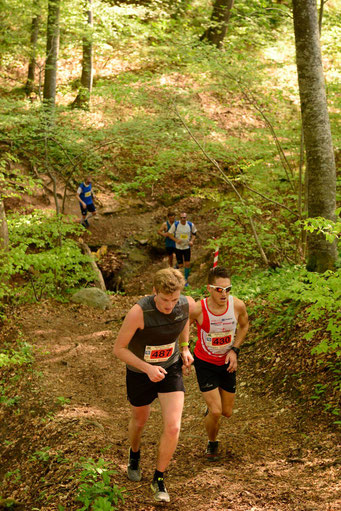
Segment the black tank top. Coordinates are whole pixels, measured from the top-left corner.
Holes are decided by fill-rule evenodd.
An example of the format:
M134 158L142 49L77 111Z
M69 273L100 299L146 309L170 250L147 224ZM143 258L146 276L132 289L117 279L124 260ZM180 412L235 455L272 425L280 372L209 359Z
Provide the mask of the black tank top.
M139 358L149 363L154 363L166 368L178 361L180 356L178 341L179 336L185 326L189 316L189 305L186 297L181 295L171 314L164 314L157 309L154 299L154 295L144 297L139 300L138 304L142 308L144 320L144 328L136 331L127 348ZM135 372L142 372L133 367L128 365L129 369Z

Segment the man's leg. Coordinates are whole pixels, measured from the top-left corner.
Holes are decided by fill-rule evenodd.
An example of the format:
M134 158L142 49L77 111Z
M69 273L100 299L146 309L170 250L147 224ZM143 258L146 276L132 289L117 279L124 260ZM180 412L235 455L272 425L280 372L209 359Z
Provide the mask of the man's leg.
M183 255L182 253L183 251L179 249L176 249L175 253L176 255L176 259L179 270L180 269L183 267Z
M88 226L88 221L91 217L96 216L96 209L93 203L92 203L88 205L87 204L86 213L86 217L85 222Z
M158 396L162 411L163 425L163 429L160 440L156 468L151 486L154 495L154 499L159 502L169 502L170 498L164 483L164 472L167 468L176 448L180 431L182 413L184 401L184 391L174 391L167 393L159 393Z
M184 266L185 267L184 270L184 276L187 283L189 275L190 273L190 263L189 261L185 261Z
M234 403L235 401L235 393L228 392L220 388L219 387L220 397L221 395L222 411L222 415L228 418L232 417Z
M128 430L130 445L127 473L129 480L136 482L140 481L142 476L140 466L140 446L142 431L150 413L150 405L144 405L146 406L136 407L132 406L132 415L129 423Z
M163 431L160 439L157 463L156 467L158 471L163 472L165 471L173 455L177 445L181 426L181 419L184 402L184 392L180 391L174 391L176 392L164 393L159 393L158 395L162 411L163 425Z
M144 427L149 417L150 413L150 405L146 405L139 407L131 406L132 414L129 424L128 429L128 433L131 449L135 452L139 451L140 447L141 438Z
M87 213L87 208L84 208L81 203L80 206L81 214L81 218L80 223L85 226L84 223L86 219Z
M202 394L206 402L208 409L208 413L205 418L205 426L207 433L209 441L212 442L216 441L216 438L218 434L220 418L222 414L222 400L220 392L222 389L216 388L210 391L204 392Z
M188 279L190 272L190 265L191 249L189 248L184 251L184 275L186 282L187 283L188 283Z

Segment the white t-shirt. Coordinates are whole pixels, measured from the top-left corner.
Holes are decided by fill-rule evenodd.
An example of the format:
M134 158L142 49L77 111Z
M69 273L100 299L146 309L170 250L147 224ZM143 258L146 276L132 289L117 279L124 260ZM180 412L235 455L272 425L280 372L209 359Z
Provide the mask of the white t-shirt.
M190 248L189 243L191 239L191 235L197 232L196 226L192 223L192 228L187 220L184 226L180 221L177 226L173 223L168 232L174 235L177 239L176 244L176 249L184 250Z

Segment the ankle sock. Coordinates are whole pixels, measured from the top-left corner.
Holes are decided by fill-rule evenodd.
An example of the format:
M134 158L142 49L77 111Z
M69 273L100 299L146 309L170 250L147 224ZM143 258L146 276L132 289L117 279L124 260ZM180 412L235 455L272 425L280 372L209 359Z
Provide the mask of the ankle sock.
M161 472L157 470L155 470L154 474L153 481L157 481L159 478L163 478L164 476L164 472Z
M136 460L140 459L140 450L139 450L136 452L134 452L130 447L130 456L131 458Z

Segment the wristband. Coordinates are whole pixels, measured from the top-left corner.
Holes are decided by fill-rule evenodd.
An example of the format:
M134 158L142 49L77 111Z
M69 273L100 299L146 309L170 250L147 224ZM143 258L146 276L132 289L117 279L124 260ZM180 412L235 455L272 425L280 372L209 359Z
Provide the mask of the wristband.
M237 359L240 351L240 348L234 347L234 345L231 349L232 352L233 350L236 354L237 356Z
M189 343L187 342L182 342L181 344L180 342L180 347L188 347L189 345Z

